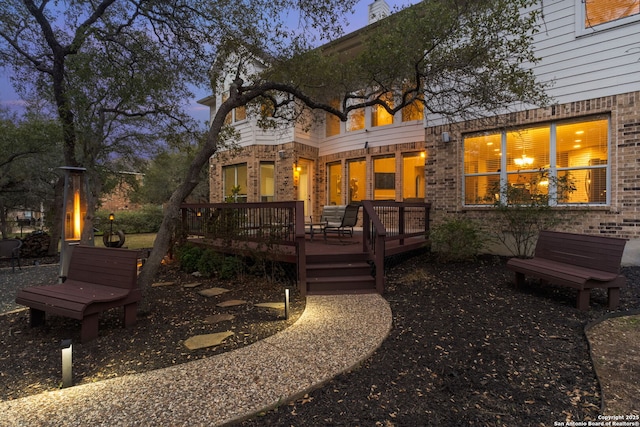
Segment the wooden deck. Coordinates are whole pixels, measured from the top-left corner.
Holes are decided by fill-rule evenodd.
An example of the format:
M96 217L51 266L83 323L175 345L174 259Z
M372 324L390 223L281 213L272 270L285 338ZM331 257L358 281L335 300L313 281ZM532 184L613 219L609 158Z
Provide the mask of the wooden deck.
M295 265L298 285L302 294L384 292L384 260L391 256L423 248L428 245L429 215L430 203L414 203L362 201L363 209L353 236L330 233L326 236L317 232L311 237L302 212L302 202L290 202L183 205L183 228L191 243L221 252L249 256L265 256L270 259Z

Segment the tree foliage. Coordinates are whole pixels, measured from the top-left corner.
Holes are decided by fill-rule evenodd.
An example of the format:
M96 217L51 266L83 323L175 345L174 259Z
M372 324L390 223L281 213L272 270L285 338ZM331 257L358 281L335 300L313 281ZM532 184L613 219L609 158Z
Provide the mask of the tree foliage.
M7 221L8 212L14 210L39 210L42 203L47 213L51 212L53 201L53 186L58 176L59 157L55 154L60 153L61 137L60 127L57 122L30 115L21 119L3 114L0 118L0 228L3 237L7 237L9 225Z

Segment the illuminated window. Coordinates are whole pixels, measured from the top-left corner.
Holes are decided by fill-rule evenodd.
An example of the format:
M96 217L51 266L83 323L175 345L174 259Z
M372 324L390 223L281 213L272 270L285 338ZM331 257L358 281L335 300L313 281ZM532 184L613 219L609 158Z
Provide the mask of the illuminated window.
M383 158L377 158L373 160L374 176L374 200L395 200L395 180L396 176L395 157L385 157Z
M402 190L402 194L403 200L410 199L420 199L424 200L425 196L425 152L415 153L403 155Z
M247 164L239 164L223 167L223 174L224 198L226 201L241 202L247 202Z
M366 199L366 162L363 158L359 160L352 160L348 162L348 201L349 203Z
M584 27L589 28L610 22L622 20L629 17L640 14L640 0L584 0Z
M328 203L331 205L338 205L342 204L342 168L341 163L333 163L328 165L327 169L328 177L327 181L328 183Z
M246 106L241 106L236 108L225 117L225 124L229 124L241 121L247 118ZM229 91L223 93L222 98L222 102L225 102L229 97Z
M608 161L609 126L607 117L587 121L554 123L545 126L464 137L464 201L465 205L482 204L492 204L498 201L530 203L535 197L546 199L549 204L606 204L609 186L607 177Z
M264 162L260 164L260 196L262 202L270 202L274 201L275 189L275 164L272 162Z
M325 123L326 137L334 136L340 134L340 119L336 116L327 112L325 115ZM340 104L338 100L332 100L330 104L333 108L340 109Z
M360 109L356 110L353 110L348 113L348 117L346 125L346 129L348 132L353 131L364 129L365 125L365 114L364 109Z
M389 114L383 106L380 105L376 105L371 108L371 120L372 126L383 126L393 124L393 115ZM381 100L386 103L388 107L393 108L394 106L393 94L388 93L380 97Z
M414 100L412 103L406 106L402 110L402 121L404 122L418 120L424 120L424 109L423 102L419 100ZM423 99L423 96L421 94L420 99Z

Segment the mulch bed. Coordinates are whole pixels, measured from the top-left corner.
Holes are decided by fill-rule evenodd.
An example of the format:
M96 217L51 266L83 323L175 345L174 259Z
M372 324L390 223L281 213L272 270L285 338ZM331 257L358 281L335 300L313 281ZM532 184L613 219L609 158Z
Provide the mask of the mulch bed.
M575 309L575 290L531 285L516 291L511 287L512 273L505 269L505 259L485 257L478 262L440 265L422 256L404 262L389 271L386 297L394 314L393 330L379 350L358 369L338 377L303 398L242 423L244 427L268 425L295 426L321 425L327 426L547 426L559 422L596 420L601 408L600 389L590 356L584 329L586 324L608 313L606 292L599 290L593 292L590 312L581 312ZM637 309L640 305L640 268L624 268L624 272L631 284L622 292L620 310Z
M556 422L595 420L601 410L600 389L584 332L585 325L608 314L606 291L594 290L589 312L575 310L575 291L530 283L516 291L511 285L512 273L505 269L503 257L484 257L473 263L439 264L424 254L399 261L387 271L387 298L393 311L393 329L378 351L358 368L340 376L298 400L240 423L244 426L280 425L285 426L453 426L470 425L497 426L552 425ZM166 267L157 281L176 280L179 284L152 289L152 309L140 316L136 328L122 330L117 316L103 316L98 340L74 348L75 382L87 382L172 365L226 351L254 342L294 322L305 305L295 296L290 321L277 320L273 311L257 308L251 304L237 309L237 318L223 326L236 332L230 341L214 349L187 351L181 343L191 334L212 329L201 320L217 311L212 301L182 287L180 283L200 280ZM78 323L64 319L51 319L47 329L29 329L26 312L0 316L0 385L0 398L7 400L57 387L60 377L59 340L78 332ZM279 297L283 286L248 279L243 283L225 285L214 281L209 286L235 286L225 299L240 298L256 303ZM622 291L620 312L640 309L640 267L622 269L630 285Z

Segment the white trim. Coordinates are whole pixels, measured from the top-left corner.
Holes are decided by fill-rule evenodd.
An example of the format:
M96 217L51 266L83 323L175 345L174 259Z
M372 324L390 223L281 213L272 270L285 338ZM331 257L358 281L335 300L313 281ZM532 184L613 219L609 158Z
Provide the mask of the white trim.
M577 37L588 35L601 31L619 27L625 25L640 21L640 13L635 14L627 17L604 23L591 27L585 27L585 0L574 0L575 8L575 33Z

